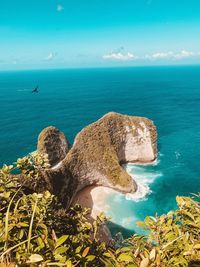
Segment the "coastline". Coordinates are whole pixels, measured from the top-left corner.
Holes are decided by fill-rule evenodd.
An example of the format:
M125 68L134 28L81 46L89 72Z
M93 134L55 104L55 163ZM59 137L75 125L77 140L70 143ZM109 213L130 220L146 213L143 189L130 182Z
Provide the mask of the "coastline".
M119 206L123 204L122 203L130 205L125 201L130 201L136 204L136 203L147 200L148 195L152 193L150 185L159 177L163 176L162 172L146 168L145 167L158 165L160 161L158 157L157 159L150 163L146 164L136 164L130 163L122 165L127 172L136 182L138 186L138 190L132 194L128 193L124 194L121 192L108 187L102 186L89 186L85 188L78 192L72 204L79 204L84 207L91 209L90 213L88 217L91 222L96 219L98 215L103 211L109 219L111 216L111 221L119 225L123 228L132 229L131 224L135 223L134 215L129 214L130 212L124 217L124 221L120 218L124 216L124 211L120 210ZM109 233L102 236L111 236L111 230L108 226L105 232Z
M102 212L106 213L109 209L109 205L106 200L107 200L110 194L122 194L124 193L105 186L99 186L91 185L93 186L88 186L78 192L75 197L72 203L72 205L76 204L80 204L82 206L90 209L90 215L89 215L92 220L95 220L100 213ZM145 185L141 184L142 181L137 179L138 175L137 171L134 174L130 172L129 168L133 168L149 166L154 166L158 164L160 159L156 158L155 160L149 163L144 163L146 164L140 163L141 164L129 163L121 165L123 166L123 167L128 173L132 178L136 180L138 187L137 191L134 193L127 193L123 195L125 195L127 199L134 201L139 201L145 198L145 196L152 192L151 191L148 186L148 184L153 182L154 179L158 176L163 175L160 173L155 173L155 177L151 180L147 181L148 179L149 178L145 179ZM142 173L143 177L149 173ZM152 173L149 174L152 175Z
M105 214L109 207L110 206L106 203L106 199L107 199L110 193L116 192L115 190L104 186L88 186L83 189L77 193L72 203L72 205L79 204L83 207L88 209L89 207L90 211L87 217L88 219L91 223L95 220L96 220L99 215L103 212ZM102 224L97 234L99 239L103 242L107 243L108 244L112 241L112 236L110 230L106 224Z
M93 220L95 220L100 213L102 212L106 213L109 207L107 203L106 204L106 200L110 193L116 192L115 190L108 187L102 186L88 186L86 187L77 193L73 201L72 205L77 204L83 205L82 206L90 209L90 218Z

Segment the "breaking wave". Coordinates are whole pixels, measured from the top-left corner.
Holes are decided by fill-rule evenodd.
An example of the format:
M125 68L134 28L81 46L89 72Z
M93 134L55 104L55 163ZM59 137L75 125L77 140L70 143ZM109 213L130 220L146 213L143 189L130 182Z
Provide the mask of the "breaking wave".
M137 191L135 193L131 194L130 193L126 194L126 199L128 200L132 200L137 202L142 200L146 200L148 195L151 194L150 184L152 184L156 178L160 177L163 175L162 172L149 170L147 167L143 166L139 165L141 166L130 164L128 164L124 166L125 169L129 174L136 182L138 187ZM158 164L158 161L157 163L153 163L152 165Z

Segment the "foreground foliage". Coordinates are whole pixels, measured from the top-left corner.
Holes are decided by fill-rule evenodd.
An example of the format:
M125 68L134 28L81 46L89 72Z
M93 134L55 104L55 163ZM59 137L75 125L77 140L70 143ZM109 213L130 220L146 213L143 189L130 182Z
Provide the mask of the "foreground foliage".
M115 248L114 241L112 246L99 241L97 233L101 225L105 223L105 219L102 215L94 223L88 222L87 215L89 211L78 206L65 210L54 195L47 191L40 194L34 192L28 193L22 184L18 182L17 176L10 175L14 171L19 171L25 175L26 179L40 179L40 173L43 169L48 167L48 160L46 156L35 154L29 156L18 160L14 166L10 166L4 165L0 172L0 266L96 266L137 267L200 266L200 214L199 195L194 195L191 197L177 197L178 209L165 215L152 217L147 217L144 222L138 222L140 226L147 230L149 234L145 236L134 235L127 240L125 240L120 248Z
M200 266L200 209L199 202L189 197L177 197L176 199L179 208L175 211L172 211L165 215L153 217L151 216L146 218L144 222L139 222L138 225L149 231L148 237L134 235L129 239L125 241L125 246L114 251L115 259L117 258L116 266L136 266L145 267L150 266L154 267L159 266L163 267L174 266ZM198 200L200 195L195 195ZM121 265L117 265L119 261Z
M57 198L47 191L42 194L25 194L23 188L14 177L9 174L14 169L13 166L8 166L4 165L0 172L0 258L1 262L7 265L10 263L22 266L38 265L45 266L49 266L53 265L58 266L101 266L100 258L105 250L105 245L96 239L96 234L98 226L104 221L104 217L100 217L92 224L87 221L86 216L88 213L88 209L83 209L79 206L76 206L67 211L63 209ZM24 170L25 164L29 165L30 161L27 158L18 160L17 164ZM38 177L35 166L27 169L27 178L30 174Z

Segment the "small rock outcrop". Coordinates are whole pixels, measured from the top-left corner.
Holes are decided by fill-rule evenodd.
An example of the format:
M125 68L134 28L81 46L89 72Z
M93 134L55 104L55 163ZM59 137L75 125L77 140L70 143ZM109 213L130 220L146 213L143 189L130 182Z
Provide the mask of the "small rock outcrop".
M52 166L56 165L59 162L65 158L69 150L69 144L63 132L59 131L56 127L51 126L44 129L43 129L38 138L38 142L37 149L40 153L44 153L48 154L49 164Z
M78 191L89 185L99 185L106 186L125 193L134 193L137 189L137 185L130 175L125 171L121 165L128 162L137 163L148 163L154 161L157 156L157 133L156 128L151 120L142 117L128 116L110 112L97 121L84 128L76 137L72 147L60 164L46 171L45 178L49 180L53 187L55 194L59 196L64 203L68 206ZM45 142L45 153L51 154L50 158L54 159L54 148L61 148L60 134L53 136ZM54 163L58 161L59 156L56 156ZM38 140L43 140L41 133ZM58 147L55 145L58 141ZM38 145L39 149L42 146Z

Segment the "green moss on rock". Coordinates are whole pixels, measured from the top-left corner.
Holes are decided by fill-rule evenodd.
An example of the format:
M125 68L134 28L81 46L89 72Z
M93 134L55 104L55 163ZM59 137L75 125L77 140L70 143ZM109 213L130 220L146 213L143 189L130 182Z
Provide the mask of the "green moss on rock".
M157 135L155 126L152 121L142 117L127 116L112 112L110 112L97 121L84 128L76 137L72 147L60 165L47 171L46 174L53 184L57 195L58 193L65 203L69 204L75 194L86 186L91 185L101 185L114 188L115 189L127 193L134 193L137 189L137 185L130 175L125 171L120 164L126 162L126 152L127 140L131 138L135 140L132 146L137 146L139 142L143 143L142 138L140 141L140 135L139 130L143 131L144 125L150 133L150 141L153 151L153 156L152 160L156 158L157 151L156 146Z

